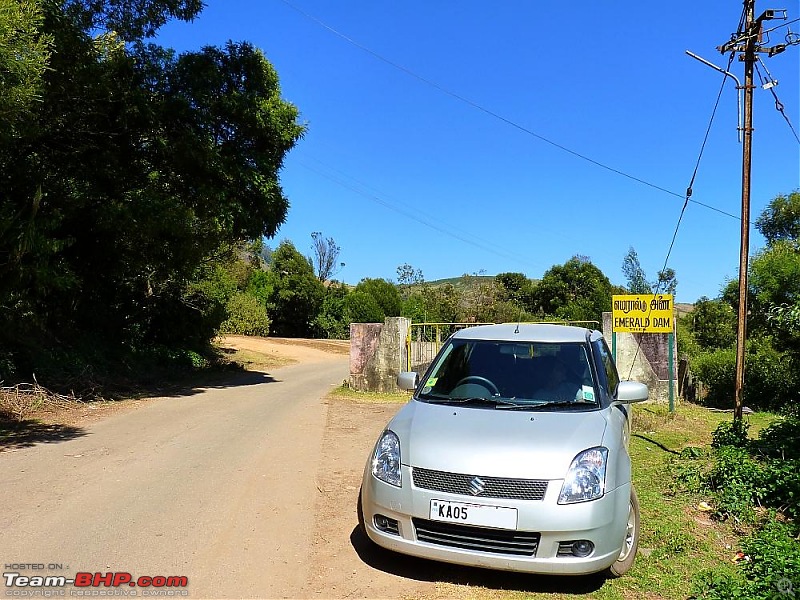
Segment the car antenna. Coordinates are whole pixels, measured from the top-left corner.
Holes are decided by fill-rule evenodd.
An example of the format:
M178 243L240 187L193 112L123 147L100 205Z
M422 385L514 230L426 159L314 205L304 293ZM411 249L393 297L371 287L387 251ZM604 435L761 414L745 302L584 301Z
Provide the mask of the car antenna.
M519 306L518 320L515 331L514 332L515 334L519 334L519 330L521 319L522 310L522 306Z

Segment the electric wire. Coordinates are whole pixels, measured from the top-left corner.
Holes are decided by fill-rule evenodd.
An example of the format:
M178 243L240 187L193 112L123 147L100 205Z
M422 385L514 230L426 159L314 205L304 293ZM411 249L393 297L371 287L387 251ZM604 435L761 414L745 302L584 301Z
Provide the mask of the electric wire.
M788 125L799 145L800 143L800 139L789 118L785 112L785 108L783 104L779 99L774 88L777 81L773 79L760 57L758 57L758 62L754 63L758 76L763 88L765 85L765 79L762 75L759 66L758 66L760 62L763 67L767 75L767 79L766 83L774 83L767 88L772 93L775 103L776 110L781 113L784 119Z
M495 245L488 245L476 240L474 236L465 236L431 222L417 215L410 211L394 205L368 189L360 189L369 187L351 177L341 174L358 183L354 185L340 177L334 176L315 167L298 158L297 162L306 169L315 173L386 208L404 216L440 233L453 238L502 258L510 259L525 266L539 268L539 265L534 265L527 260L511 253L507 250Z
M596 166L666 194L679 198L684 200L684 195L652 183L600 162L545 137L524 126L448 89L437 83L420 75L406 67L388 59L332 27L320 19L293 4L288 0L279 0L284 4L301 15L378 60L435 89L479 111L543 142ZM705 203L692 199L690 202L740 221L739 216L733 214Z
M664 262L662 269L658 272L658 278L654 292L654 295L658 295L663 281L662 274L666 273L671 253L674 247L681 224L692 193L693 187L711 130L721 99L727 79L727 74L723 73L722 83L719 90L699 152L697 160L687 189L684 203L680 212ZM640 345L637 343L635 352L628 375L628 379L630 379L640 350ZM729 71L735 55L732 51L729 57L728 64L725 71Z
M774 27L770 29L764 30L762 31L762 35L767 35L772 32L784 27L788 27L790 25L799 21L800 21L800 17L792 20L785 23L783 23Z

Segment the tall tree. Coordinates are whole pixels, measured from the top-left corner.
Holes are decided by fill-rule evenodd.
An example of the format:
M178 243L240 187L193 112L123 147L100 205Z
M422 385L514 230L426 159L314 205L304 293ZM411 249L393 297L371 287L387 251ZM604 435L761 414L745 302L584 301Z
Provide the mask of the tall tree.
M267 310L271 320L271 331L275 336L292 337L312 337L315 329L315 320L320 311L325 294L323 286L316 277L310 261L300 254L291 242L284 240L272 254L272 261L269 272L269 284L267 288Z
M548 270L533 290L533 304L536 311L544 315L550 315L564 320L602 322L602 312L611 310L611 297L615 291L609 280L598 267L592 264L588 258L575 256L562 265L557 265Z
M531 306L531 298L533 290L533 283L522 273L508 272L506 273L501 273L495 276L495 281L498 300L503 301L511 301L526 309Z
M402 301L397 286L384 279L378 278L365 278L356 286L355 291L364 292L370 295L374 298L382 313L383 317L379 319L382 323L384 317L393 317L401 315Z
M774 198L756 221L756 226L760 232L766 239L769 245L781 240L800 240L800 190L796 190L787 196L779 195Z
M628 291L632 294L648 294L652 293L652 289L641 266L638 255L633 247L630 247L628 252L623 259L622 271L626 278Z
M313 241L312 247L313 253L313 261L319 281L324 282L329 280L345 266L345 262L339 262L339 257L341 250L332 237L324 238L321 232L312 232L311 236Z
M674 294L677 287L677 281L675 271L671 268L665 268L659 272L656 281L652 282L648 282L645 272L641 266L638 255L633 247L630 247L628 252L623 260L622 270L628 283L627 287L627 291L632 294L652 294L657 292L663 294Z
M405 263L397 267L398 283L402 286L409 286L424 283L424 276L421 269L415 269L412 265Z
M718 349L732 348L736 340L736 314L730 304L721 300L711 300L706 297L701 297L695 304L693 309L685 319L695 339L702 349Z
M106 344L197 343L213 335L212 322L205 320L204 301L190 285L201 266L241 240L273 236L286 216L288 204L277 179L285 155L303 133L295 107L281 99L277 75L260 50L245 42L180 54L143 42L170 18L192 20L202 8L201 0L69 0L43 3L40 33L52 41L52 51L41 85L42 102L36 102L15 136L0 139L0 344L21 347L35 337L41 340L92 338Z

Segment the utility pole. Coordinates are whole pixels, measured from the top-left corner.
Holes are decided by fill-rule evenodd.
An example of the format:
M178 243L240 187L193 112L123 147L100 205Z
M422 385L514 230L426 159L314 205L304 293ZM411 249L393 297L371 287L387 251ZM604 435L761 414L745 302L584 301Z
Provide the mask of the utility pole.
M744 62L744 105L743 130L742 195L739 279L739 297L736 360L734 421L742 421L745 360L745 351L747 318L749 241L752 138L753 134L753 74L757 53L762 52L772 56L785 50L786 46L782 45L767 48L760 46L763 21L776 18L786 19L786 11L769 9L755 19L755 0L744 0L745 23L743 32L738 32L730 42L718 47L720 53L738 52L740 61Z

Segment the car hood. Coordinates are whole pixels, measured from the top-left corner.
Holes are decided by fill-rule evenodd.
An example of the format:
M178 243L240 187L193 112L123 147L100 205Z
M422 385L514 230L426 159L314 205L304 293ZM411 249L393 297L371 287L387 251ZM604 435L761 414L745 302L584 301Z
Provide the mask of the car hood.
M563 479L571 462L578 453L588 448L601 445L607 424L604 411L569 412L523 411L461 407L426 403L414 400L408 403L390 422L389 428L397 434L401 443L401 460L404 465L442 471L500 477L534 479Z

